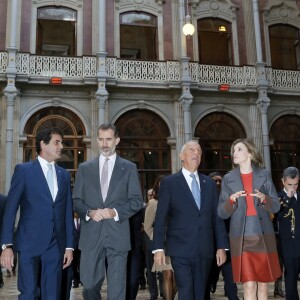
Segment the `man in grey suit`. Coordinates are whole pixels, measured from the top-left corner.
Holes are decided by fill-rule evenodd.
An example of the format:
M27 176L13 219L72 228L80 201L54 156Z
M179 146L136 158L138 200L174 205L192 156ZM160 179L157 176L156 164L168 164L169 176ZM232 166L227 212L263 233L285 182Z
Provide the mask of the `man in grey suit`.
M80 273L83 286L83 296L85 300L96 300L101 299L100 290L107 273L107 298L111 300L125 300L126 284L126 267L128 251L131 249L130 238L129 218L141 209L143 205L142 195L136 165L122 158L116 154L115 149L120 141L117 128L111 124L103 124L98 128L97 140L101 156L80 165L77 173L73 193L74 209L81 219L81 234L79 242L79 248L81 252Z

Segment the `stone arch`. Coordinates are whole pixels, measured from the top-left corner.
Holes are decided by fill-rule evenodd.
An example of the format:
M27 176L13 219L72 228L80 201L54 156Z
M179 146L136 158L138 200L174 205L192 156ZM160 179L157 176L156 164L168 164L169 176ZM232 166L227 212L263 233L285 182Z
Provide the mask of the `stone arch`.
M87 145L85 141L86 133L84 125L78 116L72 111L60 106L53 106L49 107L45 107L34 112L27 121L24 127L22 139L20 139L23 147L23 161L29 161L35 159L37 154L36 153L35 141L36 133L44 128L55 127L62 129L64 136L63 141L64 147L62 156L58 163L60 165L65 168L70 172L72 185L73 185L76 171L77 171L79 164L85 161L87 157Z
M72 106L61 102L60 98L53 98L52 100L46 101L41 102L34 106L33 106L25 113L20 121L19 130L20 135L24 135L24 129L28 121L34 113L44 108L49 108L53 106L57 107L59 106L67 109L71 111L79 117L84 126L87 138L91 136L91 124L90 122L82 113Z
M152 187L157 177L163 175L171 174L171 148L167 141L170 135L169 128L165 122L159 115L152 111L145 109L134 109L126 112L121 115L115 120L114 124L119 128L121 140L117 148L117 152L123 157L135 163L137 166L139 173L141 185L145 196L147 190Z
M194 136L198 138L202 149L201 171L202 169L207 174L213 171L217 171L224 174L231 169L231 160L230 149L233 141L239 138L246 138L246 133L242 125L236 117L224 112L215 112L208 114L200 120L195 128Z
M271 158L272 172L273 180L277 188L279 189L281 185L281 179L282 171L287 167L291 166L295 166L299 167L300 163L300 115L295 113L287 113L281 114L278 118L274 120L270 129L270 148Z
M143 109L148 110L155 113L162 118L167 125L170 132L170 138L175 138L175 126L173 122L160 110L153 106L148 104L143 101L139 101L137 105L132 105L124 107L120 110L119 110L117 114L112 117L112 122L115 123L118 118L122 115L131 110L138 109Z

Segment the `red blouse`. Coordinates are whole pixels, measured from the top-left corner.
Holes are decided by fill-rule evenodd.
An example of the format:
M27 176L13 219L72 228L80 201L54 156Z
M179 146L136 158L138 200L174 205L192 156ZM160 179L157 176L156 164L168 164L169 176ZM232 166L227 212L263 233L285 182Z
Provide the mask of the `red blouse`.
M256 214L256 212L254 204L254 200L253 196L248 195L254 193L253 188L253 172L246 174L241 174L242 181L244 188L246 194L247 192L246 201L247 205L247 209L246 216L255 216Z

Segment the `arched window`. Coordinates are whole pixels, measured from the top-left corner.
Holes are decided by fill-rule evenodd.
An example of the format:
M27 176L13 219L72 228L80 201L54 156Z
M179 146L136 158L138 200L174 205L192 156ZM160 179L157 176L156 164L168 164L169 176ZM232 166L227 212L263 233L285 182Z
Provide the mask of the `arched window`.
M289 25L281 24L269 26L270 47L271 55L271 60L272 68L281 69L290 69L295 70L300 69L300 40L299 29L295 27Z
M123 157L135 163L138 169L142 186L145 192L152 187L156 179L160 175L166 175L171 173L171 165L170 148L167 143L167 139L170 135L169 129L163 120L156 114L147 110L132 110L121 116L115 123L118 128L119 127L121 140L117 148L117 152Z
M272 173L274 182L279 190L281 186L281 179L282 171L289 166L293 166L300 167L300 117L295 115L284 115L275 121L271 128L270 133L270 142Z
M199 58L199 62L202 64L223 65L225 66L229 65L233 65L233 52L232 43L231 24L224 20L216 18L206 18L202 19L199 19L197 23L198 29L197 28L198 36Z
M148 60L156 60L158 56L158 46L157 27L157 18L153 15L142 12L127 12L120 15L120 58L126 58Z
M37 27L36 50L36 54L43 55L76 56L76 34L77 12L74 10L64 7L50 7L42 7L38 9L37 14Z
M80 163L84 162L86 159L86 147L82 140L86 133L82 122L72 111L62 108L51 107L40 110L31 116L26 125L24 132L27 136L27 140L24 144L23 149L23 162L30 161L36 158L37 155L35 149L35 139L37 132L44 128L57 127L61 129L64 134L63 143L64 147L62 156L58 164L70 171L73 184L74 177Z
M202 148L202 156L200 168L203 172L207 174L213 171L218 171L224 174L225 173L232 168L232 164L230 152L231 145L233 141L239 138L245 138L246 136L244 129L238 120L229 114L223 113L213 113L204 117L197 125L194 136L199 138L199 142Z

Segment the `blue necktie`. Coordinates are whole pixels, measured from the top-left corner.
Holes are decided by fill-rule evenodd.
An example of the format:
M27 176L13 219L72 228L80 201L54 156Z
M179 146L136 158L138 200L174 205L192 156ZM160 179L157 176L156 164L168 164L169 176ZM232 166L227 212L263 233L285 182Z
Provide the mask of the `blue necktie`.
M47 164L48 168L49 168L48 170L46 179L52 196L52 197L54 201L54 182L53 169L51 164Z
M198 183L194 174L193 173L189 175L192 177L192 182L191 187L193 196L195 201L198 208L200 209L201 205L201 200L200 189Z

